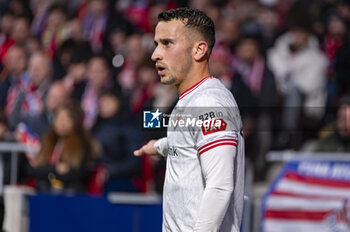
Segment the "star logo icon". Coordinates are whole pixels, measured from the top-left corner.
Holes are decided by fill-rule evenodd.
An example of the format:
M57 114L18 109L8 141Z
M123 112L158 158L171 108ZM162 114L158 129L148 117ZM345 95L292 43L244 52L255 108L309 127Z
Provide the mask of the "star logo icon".
M158 120L160 115L162 114L159 110L158 108L156 111L157 112L150 113L152 114L152 118L151 121L155 120L156 118Z
M143 114L143 127L146 128L161 128L161 117L160 117L162 114L159 110L158 108L155 112L155 110L149 111L144 111Z

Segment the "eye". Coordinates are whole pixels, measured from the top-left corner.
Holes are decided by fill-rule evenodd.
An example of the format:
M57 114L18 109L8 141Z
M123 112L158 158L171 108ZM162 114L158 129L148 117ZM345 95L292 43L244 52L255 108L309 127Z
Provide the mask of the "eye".
M162 40L161 41L161 42L164 47L168 47L172 44L173 44L171 40L169 39L164 39Z

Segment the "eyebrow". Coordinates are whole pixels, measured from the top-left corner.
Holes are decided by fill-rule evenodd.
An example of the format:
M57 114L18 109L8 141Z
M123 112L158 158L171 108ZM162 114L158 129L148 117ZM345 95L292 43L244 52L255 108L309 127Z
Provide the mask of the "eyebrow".
M163 39L159 39L160 43L164 44L165 43L173 42L175 40L168 38L161 38ZM155 39L154 42L155 46L159 45L158 44L158 43Z

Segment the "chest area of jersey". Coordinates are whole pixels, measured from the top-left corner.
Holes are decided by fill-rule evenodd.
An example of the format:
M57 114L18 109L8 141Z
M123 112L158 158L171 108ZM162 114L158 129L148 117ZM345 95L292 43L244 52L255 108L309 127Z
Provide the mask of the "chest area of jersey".
M195 142L193 136L192 128L187 123L188 116L188 112L186 112L186 108L175 107L172 112L169 118L167 131L168 151L168 158L173 159L193 158L197 157L197 151L195 148Z
M176 130L172 131L168 130L167 134L168 146L168 158L180 159L185 158L196 158L197 156L197 151L195 145L195 143L191 134L189 131Z

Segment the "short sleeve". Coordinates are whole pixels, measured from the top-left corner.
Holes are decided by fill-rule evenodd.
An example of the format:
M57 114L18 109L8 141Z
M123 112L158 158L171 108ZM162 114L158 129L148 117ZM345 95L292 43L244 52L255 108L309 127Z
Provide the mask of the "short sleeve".
M202 122L202 124L198 123L190 129L195 143L195 147L198 151L198 156L213 148L224 145L238 146L238 136L242 131L242 125L238 107L232 95L209 92L206 95L196 99L193 103L191 115L196 118L197 121Z

